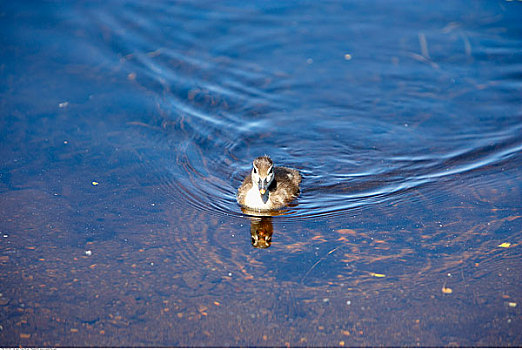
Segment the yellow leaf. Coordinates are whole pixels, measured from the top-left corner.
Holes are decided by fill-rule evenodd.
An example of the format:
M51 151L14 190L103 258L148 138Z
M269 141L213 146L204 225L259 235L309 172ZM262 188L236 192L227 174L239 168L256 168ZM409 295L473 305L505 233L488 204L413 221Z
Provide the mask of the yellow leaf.
M450 294L452 293L452 289L447 287L443 287L442 289L442 293L446 294Z
M375 273L371 272L370 274L371 276L381 278L386 277L386 275L384 274Z
M99 184L98 182L94 181L92 181L92 185L95 186Z
M505 248L509 248L511 245L511 243L507 242L505 242L497 246L500 247Z

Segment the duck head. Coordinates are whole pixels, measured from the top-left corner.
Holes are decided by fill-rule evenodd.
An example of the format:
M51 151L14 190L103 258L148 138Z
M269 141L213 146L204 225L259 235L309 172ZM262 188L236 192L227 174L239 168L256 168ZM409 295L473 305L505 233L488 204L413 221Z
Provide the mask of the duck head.
M261 197L264 203L266 203L268 199L269 193L268 189L274 179L274 169L272 160L267 156L257 157L253 162L253 167L251 175L254 186L257 186Z

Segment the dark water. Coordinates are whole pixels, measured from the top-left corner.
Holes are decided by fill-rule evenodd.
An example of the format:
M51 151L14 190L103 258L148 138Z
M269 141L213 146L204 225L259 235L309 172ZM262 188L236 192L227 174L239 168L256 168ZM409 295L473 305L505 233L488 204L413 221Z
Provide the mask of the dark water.
M365 2L204 2L128 1L50 2L20 1L0 4L0 156L0 344L13 346L522 346L521 217L522 165L522 1ZM277 164L294 167L303 173L302 194L296 203L276 217L254 218L240 211L234 194L255 156L269 154Z

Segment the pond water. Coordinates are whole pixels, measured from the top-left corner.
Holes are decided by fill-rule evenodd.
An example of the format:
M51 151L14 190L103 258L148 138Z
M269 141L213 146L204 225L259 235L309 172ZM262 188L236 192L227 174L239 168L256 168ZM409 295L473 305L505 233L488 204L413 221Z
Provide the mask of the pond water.
M4 346L238 346L278 347L351 346L522 346L521 218L522 170L522 1L462 1L420 2L379 0L372 2L158 1L4 2L0 8L1 33L0 70L0 344ZM277 165L293 166L304 175L299 199L273 217L258 217L242 212L234 197L256 156L269 154Z

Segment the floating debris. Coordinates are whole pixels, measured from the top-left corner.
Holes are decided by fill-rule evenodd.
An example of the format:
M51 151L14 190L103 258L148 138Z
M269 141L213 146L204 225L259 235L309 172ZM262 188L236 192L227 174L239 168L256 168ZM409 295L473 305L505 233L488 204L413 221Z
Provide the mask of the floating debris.
M514 308L518 305L517 304L516 302L508 302L508 306Z
M85 255L90 256L92 255L92 251L91 250L87 250L86 252L85 250Z
M352 59L352 55L347 53L347 54L344 55L344 59L349 61L350 60Z
M430 59L429 51L428 50L428 46L425 34L423 33L418 33L418 37L421 50L421 53L425 58Z
M93 186L97 186L99 183L95 181L92 181L91 183Z
M447 294L451 294L453 292L451 288L443 286L442 291L442 293Z
M161 49L157 49L157 50L149 52L146 54L150 57L156 57L160 55L161 53Z
M69 103L67 102L62 102L58 104L59 108L63 108L67 107Z
M497 246L500 247L505 248L509 248L511 245L511 243L507 242L503 242L505 243L501 243L501 244Z
M370 274L371 276L381 278L386 277L386 275L384 274L382 274L370 272Z

